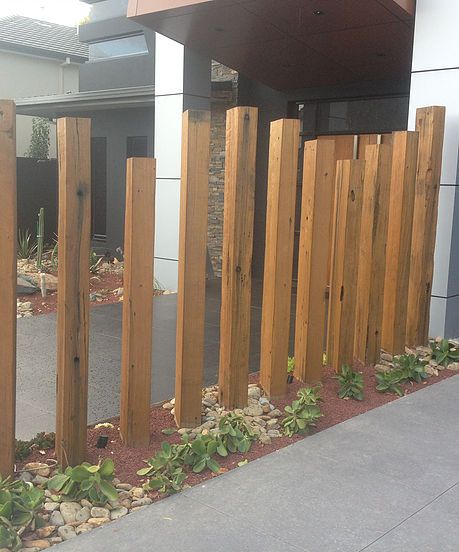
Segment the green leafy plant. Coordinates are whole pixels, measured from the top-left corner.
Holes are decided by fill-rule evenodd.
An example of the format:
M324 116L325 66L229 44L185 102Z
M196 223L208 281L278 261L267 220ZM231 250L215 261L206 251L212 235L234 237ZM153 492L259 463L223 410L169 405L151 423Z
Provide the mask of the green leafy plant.
M459 351L455 345L446 339L442 339L438 344L436 341L431 341L430 344L432 351L432 357L439 365L446 366L453 362L459 362Z
M28 441L16 440L16 444L15 453L16 460L23 460L29 456L32 452L32 451L37 449L44 450L53 448L55 445L55 433L51 432L39 432L35 437Z
M364 398L363 388L364 390L364 381L363 376L361 373L353 371L351 367L347 365L343 365L335 378L339 384L338 396L343 399L350 398L362 401Z
M250 450L252 443L256 438L256 436L252 429L243 417L231 412L224 416L220 420L218 430L216 433L217 445L217 452L220 456L225 457L230 453L238 452L245 454Z
M5 517L0 517L0 546L2 549L6 549L14 551L18 550L22 547L22 543L18 533L11 523Z
M375 376L377 384L376 388L379 392L386 393L394 393L400 396L405 395L401 386L404 382L403 375L400 370L387 370L389 371L377 372Z
M93 274L98 274L100 270L100 267L103 261L104 257L99 257L93 249L90 253L90 272Z
M42 526L44 521L38 516L44 502L44 492L30 484L20 480L13 481L9 478L3 479L0 476L0 547L15 550L21 547L21 540L19 535L24 529L29 527L32 531Z
M292 436L295 434L306 434L311 426L315 425L322 415L319 403L321 400L319 387L308 387L298 391L297 396L297 400L294 400L291 405L285 407L286 416L282 422L285 435Z
M195 473L200 473L207 468L217 474L220 470L220 466L216 460L212 457L217 453L219 442L214 438L209 435L197 435L197 437L193 440L184 456L184 463L190 466Z
M287 371L289 374L293 374L295 369L295 358L293 357L288 357L287 370Z
M400 370L405 381L413 381L417 383L421 383L425 379L429 376L428 375L425 369L426 365L426 362L421 360L418 356L411 354L407 355L402 355L394 357L394 366L396 370Z
M118 493L112 483L115 469L113 460L109 457L96 465L92 465L86 462L76 467L67 467L63 473L59 473L49 480L48 485L49 490L75 500L89 499L94 505L104 505L109 500L115 501L118 497Z
M381 392L388 392L395 393L400 396L404 396L402 385L408 382L412 381L420 383L429 376L425 369L425 363L415 355L411 354L409 355L401 355L394 358L394 368L384 372L376 372L376 378L377 384L376 389Z
M168 494L174 494L182 489L187 476L183 471L184 457L190 446L189 442L185 438L185 442L178 444L163 443L159 452L153 457L146 461L147 467L138 470L137 475L150 478L144 487L150 490L156 490Z
M37 244L33 242L31 234L29 229L19 229L18 234L17 255L19 259L30 259L35 253L37 249Z
M40 117L41 118L33 118L32 125L32 132L30 145L26 153L27 157L43 160L49 159L50 139L50 125L48 120Z

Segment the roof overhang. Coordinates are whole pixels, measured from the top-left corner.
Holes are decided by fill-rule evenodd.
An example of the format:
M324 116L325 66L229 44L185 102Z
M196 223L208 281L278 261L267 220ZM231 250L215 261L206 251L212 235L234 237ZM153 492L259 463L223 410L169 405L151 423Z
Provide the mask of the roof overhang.
M401 80L408 78L410 73L414 22L415 0L344 0L340 1L322 0L129 0L128 15L139 23L218 61L253 79L283 90L345 84L364 81Z
M17 114L53 118L100 110L133 108L146 107L153 107L154 103L155 93L154 86L142 86L136 87L106 90L83 92L61 95L40 96L36 97L16 99Z

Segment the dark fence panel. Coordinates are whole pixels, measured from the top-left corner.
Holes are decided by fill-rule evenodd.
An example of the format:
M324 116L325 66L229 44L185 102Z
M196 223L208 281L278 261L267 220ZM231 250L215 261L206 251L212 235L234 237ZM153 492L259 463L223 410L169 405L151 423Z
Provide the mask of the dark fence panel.
M45 210L45 241L51 243L54 236L57 232L57 204L58 196L57 181L58 175L57 160L53 159L44 161L28 158L17 158L17 178L18 228L24 229L28 228L34 237L36 234L36 228L38 213L42 206Z

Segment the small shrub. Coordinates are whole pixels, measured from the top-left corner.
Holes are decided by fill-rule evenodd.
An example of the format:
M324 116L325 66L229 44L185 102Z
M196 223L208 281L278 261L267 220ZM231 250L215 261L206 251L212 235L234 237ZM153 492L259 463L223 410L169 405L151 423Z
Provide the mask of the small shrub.
M90 255L90 273L95 275L99 273L101 265L104 259L104 257L99 257L94 250L91 250Z
M184 461L184 457L189 449L190 445L186 439L181 443L172 445L167 442L163 443L159 452L153 457L146 461L147 467L138 470L137 475L148 477L148 482L143 486L149 490L154 490L168 494L174 494L182 489L187 477L183 471Z
M438 343L435 341L431 341L430 345L432 350L432 358L440 365L447 367L450 363L459 361L459 351L454 344L445 339Z
M49 480L48 485L49 490L60 494L68 498L79 501L83 499L89 499L94 505L102 505L106 504L108 500L116 500L118 497L118 493L112 483L115 467L112 459L108 458L96 465L92 465L86 462L76 467L68 467L63 473L59 473Z
M375 377L377 382L376 388L379 392L384 393L394 393L402 397L404 394L401 384L403 383L403 376L399 370L389 370L382 372L377 372Z
M418 356L412 355L401 355L394 358L394 368L384 372L376 372L376 378L377 384L376 389L381 392L388 392L395 393L400 396L405 395L401 385L411 381L420 383L429 376L425 369L425 364Z
M2 479L0 476L0 548L9 548L12 550L17 550L22 547L20 536L25 528L29 528L33 531L43 525L43 521L38 515L44 503L44 492L36 488L32 484L19 480L13 482L10 478Z
M29 229L19 229L18 234L17 255L19 259L30 259L36 252L37 248L37 244L33 242L31 234Z
M230 413L220 419L218 431L216 432L217 444L217 452L221 457L226 457L230 451L232 453L239 452L245 454L250 450L252 443L256 438L256 436L252 429L247 423L244 418L233 413Z
M194 473L200 473L207 468L217 474L220 470L220 466L216 460L212 457L217 453L218 446L219 444L217 440L209 435L198 435L191 443L184 457L184 463L190 466Z
M292 436L295 434L304 434L308 433L310 427L315 425L317 421L322 415L319 403L321 400L319 391L319 387L308 387L298 391L297 396L297 400L294 400L291 405L285 407L285 411L287 415L282 422L285 435Z
M363 376L361 373L353 371L351 367L347 365L343 365L337 376L335 376L340 386L338 393L339 398L345 399L350 398L361 401L364 399L363 388L364 390L364 381Z

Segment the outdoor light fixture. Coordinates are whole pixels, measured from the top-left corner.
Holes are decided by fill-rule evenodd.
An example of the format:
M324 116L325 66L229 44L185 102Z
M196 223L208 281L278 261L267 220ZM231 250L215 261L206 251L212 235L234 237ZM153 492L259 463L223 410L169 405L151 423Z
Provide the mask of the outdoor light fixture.
M106 448L106 447L108 443L108 436L102 435L98 438L96 445L96 448L102 449Z
M326 13L320 10L315 10L314 12L313 10L313 15L318 16L324 15Z

